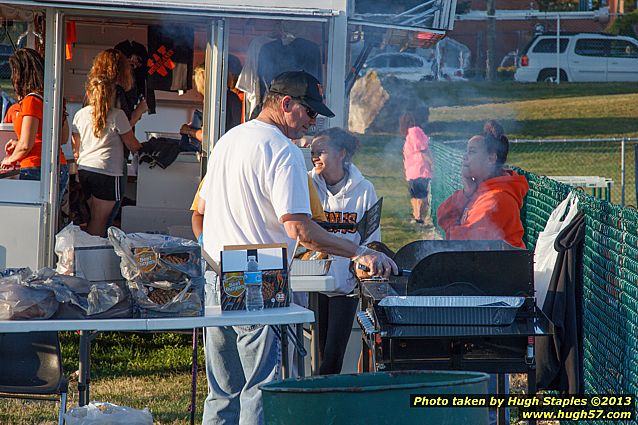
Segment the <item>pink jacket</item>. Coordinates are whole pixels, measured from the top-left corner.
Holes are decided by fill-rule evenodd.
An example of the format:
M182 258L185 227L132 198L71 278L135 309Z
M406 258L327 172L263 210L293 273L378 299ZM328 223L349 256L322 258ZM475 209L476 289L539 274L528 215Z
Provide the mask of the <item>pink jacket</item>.
M404 144L403 151L405 174L406 180L414 180L420 178L431 178L431 160L429 156L422 151L429 149L429 138L420 127L411 127L408 130Z

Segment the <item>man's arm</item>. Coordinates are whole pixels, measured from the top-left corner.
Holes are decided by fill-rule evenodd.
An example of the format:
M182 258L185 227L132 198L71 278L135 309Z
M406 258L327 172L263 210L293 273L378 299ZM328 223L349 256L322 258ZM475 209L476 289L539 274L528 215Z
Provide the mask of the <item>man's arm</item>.
M197 210L192 210L191 224L193 233L198 241L203 232L203 222L204 216Z
M288 236L294 239L298 239L301 244L307 248L343 257L349 258L368 267L371 271L373 275L380 275L387 276L398 273L398 269L395 263L385 255L381 253L370 249L364 246L359 246L348 240L332 235L310 219L306 214L286 214L281 218Z

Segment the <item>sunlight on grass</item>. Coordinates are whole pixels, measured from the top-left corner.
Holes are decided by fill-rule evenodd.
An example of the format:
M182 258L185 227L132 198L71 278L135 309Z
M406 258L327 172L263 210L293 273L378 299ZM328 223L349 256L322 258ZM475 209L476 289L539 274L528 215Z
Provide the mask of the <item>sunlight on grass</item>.
M551 99L516 101L505 103L490 103L474 106L439 107L431 109L431 131L434 137L441 140L467 139L468 135L474 134L480 131L483 122L489 119L496 119L502 122L512 139L583 138L638 137L638 127L634 124L638 118L638 94L624 94L622 95L590 96L575 97L564 99Z

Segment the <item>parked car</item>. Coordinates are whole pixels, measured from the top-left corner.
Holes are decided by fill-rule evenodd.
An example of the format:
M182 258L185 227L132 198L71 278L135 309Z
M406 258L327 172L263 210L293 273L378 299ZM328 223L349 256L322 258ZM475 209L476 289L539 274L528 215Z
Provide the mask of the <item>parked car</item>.
M526 82L539 81L554 82L559 74L561 81L584 82L638 82L638 41L630 37L595 33L560 33L559 52L557 53L556 33L537 35L522 52L514 78L518 81ZM557 75L557 65L559 70Z
M374 68L379 76L393 76L397 78L412 81L418 81L423 79L430 80L465 80L464 75L464 70L460 68L452 68L445 65L438 71L439 62L436 61L433 53L431 60L416 54L403 52L404 53L385 53L377 55L367 60L364 64L360 74L362 76Z
M381 76L393 76L402 79L413 81L418 81L424 78L433 78L435 66L432 61L428 61L424 57L410 53L383 53L368 59L364 64L362 70L362 74L366 74L369 70L373 69Z

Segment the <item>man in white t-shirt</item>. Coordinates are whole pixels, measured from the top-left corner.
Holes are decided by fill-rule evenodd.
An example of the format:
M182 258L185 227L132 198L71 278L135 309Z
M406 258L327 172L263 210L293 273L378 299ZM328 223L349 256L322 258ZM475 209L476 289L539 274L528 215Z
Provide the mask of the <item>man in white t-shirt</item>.
M394 262L383 254L355 244L351 241L333 236L311 220L307 178L302 152L290 140L302 137L315 122L318 113L329 117L335 116L323 103L321 86L316 78L303 71L282 73L274 79L264 101L263 109L256 119L235 127L225 134L214 147L200 194L198 209L204 215L203 232L204 249L218 262L224 245L287 243L291 256L297 239L308 248L350 258L367 266L376 274L387 275L397 271ZM209 391L204 408L203 424L238 424L243 425L263 423L261 393L257 386L279 378L280 345L269 326L256 325L206 329L206 362Z

